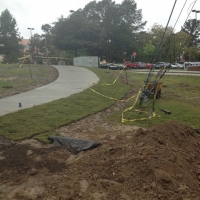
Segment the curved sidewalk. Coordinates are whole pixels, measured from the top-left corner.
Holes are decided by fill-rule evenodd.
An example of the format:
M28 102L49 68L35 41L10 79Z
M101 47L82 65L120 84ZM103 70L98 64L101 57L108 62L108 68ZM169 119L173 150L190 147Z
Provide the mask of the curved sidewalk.
M35 89L22 93L1 99L0 100L0 116L11 112L15 112L22 109L33 107L33 106L42 104L53 101L58 99L67 97L71 95L82 91L90 87L90 83L98 82L99 78L94 73L89 70L85 68L72 66L60 65L58 66L53 66L58 70L59 74L59 77L53 82L44 86ZM19 103L21 103L22 107L19 107Z

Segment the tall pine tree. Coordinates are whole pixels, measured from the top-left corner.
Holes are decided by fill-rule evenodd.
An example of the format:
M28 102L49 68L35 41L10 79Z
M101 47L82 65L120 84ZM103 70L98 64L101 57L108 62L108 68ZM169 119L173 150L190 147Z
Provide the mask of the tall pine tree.
M21 39L18 32L17 25L15 18L10 14L9 10L5 9L1 14L0 19L1 24L0 29L0 45L1 43L0 50L0 54L3 55L3 60L5 63L9 63L16 62L20 54L20 50L21 46L20 47L19 42Z

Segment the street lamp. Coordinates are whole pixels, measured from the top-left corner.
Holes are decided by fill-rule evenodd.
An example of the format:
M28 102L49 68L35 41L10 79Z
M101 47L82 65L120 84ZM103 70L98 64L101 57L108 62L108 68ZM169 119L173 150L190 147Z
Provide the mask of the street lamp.
M108 43L112 42L111 41L109 38L107 41L107 63L108 61L108 53L109 55L108 50L109 48Z
M197 13L200 13L200 10L192 10L192 12L195 12L195 18L197 21Z
M192 10L192 12L195 12L195 20L196 24L195 24L197 28L197 13L200 13L200 10Z
M30 30L31 35L32 37L32 30L34 30L34 28L26 28Z
M182 43L181 43L183 38L184 37L180 36L180 50L181 48ZM181 52L179 50L179 62L180 62L182 57L181 56Z
M175 62L175 56L176 58L175 53L175 38L176 34L171 34L174 35L174 64Z
M34 30L34 28L28 28L26 29L30 30L31 40L32 51L31 52L31 61L33 61L33 47L32 34L32 30Z

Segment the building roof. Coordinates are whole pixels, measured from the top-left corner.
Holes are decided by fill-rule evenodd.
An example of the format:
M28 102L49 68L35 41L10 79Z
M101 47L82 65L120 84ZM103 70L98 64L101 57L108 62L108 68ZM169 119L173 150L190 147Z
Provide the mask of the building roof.
M20 44L25 45L29 45L27 44L30 43L29 39L21 39L23 40L18 43Z

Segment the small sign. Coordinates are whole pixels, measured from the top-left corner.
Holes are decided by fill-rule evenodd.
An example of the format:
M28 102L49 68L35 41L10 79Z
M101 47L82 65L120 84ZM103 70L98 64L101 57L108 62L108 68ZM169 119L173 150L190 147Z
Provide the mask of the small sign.
M134 59L136 56L136 52L134 50L133 55Z

